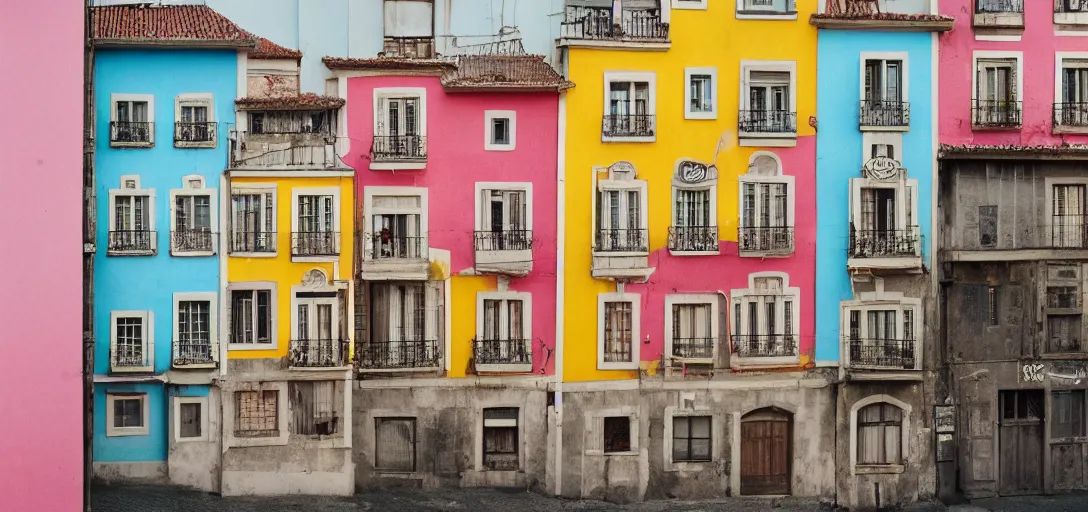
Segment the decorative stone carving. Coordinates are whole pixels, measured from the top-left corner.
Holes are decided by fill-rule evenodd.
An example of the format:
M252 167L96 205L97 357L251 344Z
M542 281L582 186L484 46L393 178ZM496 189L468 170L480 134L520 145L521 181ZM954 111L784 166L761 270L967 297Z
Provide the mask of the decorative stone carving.
M760 154L753 157L749 165L748 174L759 176L777 176L779 173L778 163L773 156L766 154Z
M718 175L716 166L712 165L707 165L697 161L691 160L680 160L676 166L675 176L676 181L686 184L696 184L708 181L713 181L717 179Z
M635 178L636 174L635 166L629 161L618 161L608 167L609 178L613 180L632 180Z
M326 275L321 269L311 269L303 275L302 283L304 286L311 287L323 287L328 285L328 280Z
M862 172L863 176L867 178L879 181L886 181L898 178L901 172L905 172L900 162L891 158L882 156L878 156L869 160L863 165Z

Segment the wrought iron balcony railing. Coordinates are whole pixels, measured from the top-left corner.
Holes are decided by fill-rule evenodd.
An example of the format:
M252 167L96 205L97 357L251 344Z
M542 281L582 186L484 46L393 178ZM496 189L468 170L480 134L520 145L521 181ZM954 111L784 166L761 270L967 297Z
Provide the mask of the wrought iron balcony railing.
M659 10L623 10L618 18L611 7L566 6L564 19L561 23L561 37L568 39L607 40L642 42L666 42L669 38L669 24L661 21Z
M262 231L238 231L232 232L231 239L231 253L272 253L276 252L276 232Z
M692 252L715 251L719 249L718 226L671 226L669 229L668 248L672 251L685 252Z
M1053 107L1053 122L1055 125L1071 127L1088 127L1088 103L1075 103L1067 102L1065 103L1055 103ZM1088 7L1088 1L1084 4ZM1083 11L1088 13L1088 10Z
M411 237L394 235L387 233L367 233L364 238L370 243L370 259L378 260L391 259L423 259L428 257L427 237L423 236Z
M153 348L145 344L146 345L121 345L111 346L110 351L110 361L111 369L119 371L144 369L152 367L152 352Z
M743 252L755 252L779 254L791 254L794 250L794 228L790 226L775 226L771 227L738 227L738 251Z
M529 230L506 230L502 231L474 231L474 242L476 251L495 251L528 250L532 249L532 232Z
M897 369L914 369L916 364L915 357L915 340L911 339L861 338L851 336L848 340L850 361L850 367L867 367Z
M905 257L920 256L921 238L918 226L911 226L905 229L895 229L857 230L852 223L849 248L849 257L856 258Z
M216 140L216 130L217 124L214 122L176 122L174 132L174 141L184 143L193 143L212 142Z
M796 133L796 112L776 110L741 110L739 112L738 131L746 133Z
M153 122L114 121L110 123L110 143L133 144L149 144L153 142L154 126Z
M419 369L438 368L441 363L441 354L437 340L415 340L413 341L391 341L373 342L363 345L357 357L360 366L364 369L380 370Z
M427 145L425 136L415 135L399 135L395 136L374 136L371 152L373 162L418 162L427 160Z
M792 357L798 355L797 337L792 334L733 334L733 341L738 357Z
M333 256L339 254L340 240L340 233L329 231L315 231L311 232L292 232L292 255L297 256Z
M337 142L339 138L328 131L333 128L329 125L324 125L314 131L307 130L307 126L296 126L296 122L289 120L273 126L265 126L263 132L251 132L236 130L231 132L231 166L236 167L295 167L316 169L332 167L338 164Z
M672 356L676 358L695 359L710 359L714 357L715 338L711 337L685 337L685 338L672 338Z
M434 46L434 39L429 37L384 37L383 52L385 57L391 57L413 59L431 59L435 57Z
M473 357L476 365L516 365L531 364L532 360L530 343L530 339L484 340L473 339Z
M910 107L909 102L894 100L861 100L859 111L859 125L871 127L904 127L910 125Z
M212 344L210 339L193 337L184 337L180 339L173 340L173 352L172 365L175 367L180 367L196 365L208 365L215 364L217 355L216 351Z
M171 232L171 248L173 252L183 253L184 252L213 252L216 233L209 230L201 229L185 229Z
M1001 128L1019 127L1022 123L1022 102L1009 100L977 100L972 100L972 114L973 124L977 126Z
M599 252L648 252L648 238L646 229L598 229L596 236L596 243L595 250Z
M975 13L1024 13L1024 0L976 0L975 9Z
M305 339L292 339L290 343L289 360L289 366L295 368L332 368L347 366L348 345L347 341L336 339L309 340Z
M108 231L108 244L107 253L144 252L151 252L155 250L155 238L158 232L147 230L120 230L120 231Z
M1050 234L1051 248L1068 249L1084 249L1088 248L1088 216L1081 214L1079 215L1052 215L1050 225Z
M602 125L602 134L607 137L651 137L655 136L655 115L604 115Z

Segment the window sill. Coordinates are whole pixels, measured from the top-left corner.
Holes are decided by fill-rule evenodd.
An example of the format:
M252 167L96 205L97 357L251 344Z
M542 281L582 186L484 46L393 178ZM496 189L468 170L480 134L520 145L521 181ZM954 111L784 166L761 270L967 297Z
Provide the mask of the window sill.
M1022 127L1021 125L992 125L972 123L971 127L972 131L1021 131Z
M656 135L648 136L610 136L602 134L601 141L605 143L651 143L656 142Z
M111 366L109 370L110 374L124 375L125 374L146 374L155 373L153 362L147 366L133 366L117 367Z
M1024 13L1020 12L980 13L973 13L972 24L973 28L994 29L1012 29L1023 30L1024 26Z
M640 364L637 362L606 362L598 361L597 368L598 370L607 371L613 370L628 371L636 371L640 369Z
M797 143L797 134L793 132L763 133L740 132L738 136L738 145L744 147L796 147Z
M1088 126L1080 126L1060 125L1056 124L1052 126L1052 134L1088 134Z
M510 152L515 151L515 146L507 144L485 144L485 151L494 152Z
M1053 18L1053 24L1056 25L1074 26L1081 25L1088 25L1088 12L1055 12Z
M718 115L716 110L709 112L701 112L685 111L685 120L718 120Z
M1051 360L1080 360L1088 357L1088 353L1082 352L1070 352L1068 353L1044 353L1039 356L1040 359Z
M631 451L607 452L603 450L586 450L585 453L586 455L597 456L616 456L625 457L636 456L640 455L640 451Z
M776 250L758 250L738 249L738 256L744 258L786 258L794 255L794 251L791 247L790 249Z
M174 140L174 147L180 149L215 149L217 146L216 141L198 142L192 142L180 141Z
M184 251L171 248L171 256L178 257L208 257L216 255L215 251Z
M149 427L122 427L120 428L111 428L106 430L106 437L116 437L139 436L149 436Z
M339 260L341 256L339 253L334 255L308 255L304 256L300 255L291 255L291 262L335 262Z
M151 142L123 142L111 141L109 145L112 148L153 148L155 143Z
M603 48L634 51L649 51L662 52L671 49L671 41L648 41L583 39L561 38L558 43L558 47L583 48Z
M637 251L600 251L595 249L591 252L593 257L647 257L649 253L649 250Z
M427 164L425 160L421 161L399 162L392 162L372 161L369 166L369 170L424 170Z
M741 20L769 20L786 21L797 20L798 16L797 12L776 12L754 11L736 11L736 19Z
M855 474L903 474L905 467L902 465L867 465L859 464L855 466Z
M278 256L278 252L231 252L229 257L236 258L274 258Z
M889 126L881 125L873 125L859 124L859 131L866 132L872 131L885 132L909 132L910 129L909 124L905 125L893 125Z
M697 472L705 470L713 464L713 461L671 461L669 467L664 470L667 472Z
M155 256L158 252L155 250L107 250L107 256Z
M228 351L247 351L270 350L275 350L278 348L276 343L268 343L262 344L258 343L248 344L232 344L228 344Z

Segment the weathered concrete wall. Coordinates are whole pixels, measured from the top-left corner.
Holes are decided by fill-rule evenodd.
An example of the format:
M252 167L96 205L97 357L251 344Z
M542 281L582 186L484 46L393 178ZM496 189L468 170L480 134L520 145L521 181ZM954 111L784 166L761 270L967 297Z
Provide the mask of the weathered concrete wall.
M547 392L543 389L456 386L444 387L417 387L407 380L402 388L381 388L363 380L364 389L355 389L353 395L355 485L359 490L403 485L427 488L485 486L532 488L542 490L545 486L545 466L549 457ZM482 434L482 409L492 407L519 407L519 451L521 463L519 471L488 471L481 466ZM416 418L416 450L415 471L407 473L382 472L375 469L375 418L391 416Z
M212 387L207 396L207 407L200 412L208 416L204 424L201 438L181 441L177 434L175 421L170 421L167 461L168 477L171 484L195 488L207 492L220 492L220 477L221 434L222 430L221 415L221 394L218 389ZM176 409L172 402L170 415L172 419L176 413Z

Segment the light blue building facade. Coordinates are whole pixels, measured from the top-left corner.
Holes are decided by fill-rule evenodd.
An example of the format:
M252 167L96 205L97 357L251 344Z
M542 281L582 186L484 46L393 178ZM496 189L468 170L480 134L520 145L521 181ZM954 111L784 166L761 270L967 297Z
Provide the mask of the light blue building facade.
M221 253L217 243L220 177L227 164L229 126L234 122L240 59L244 64L244 49L222 47L215 49L174 47L159 49L103 45L96 49L95 78L97 234L95 253L94 294L95 333L94 460L98 477L166 478L177 483L194 484L172 469L171 460L188 446L206 445L217 438L208 421L219 414L215 403L209 403L211 378L219 373L221 356L217 333ZM209 479L209 468L189 468Z

